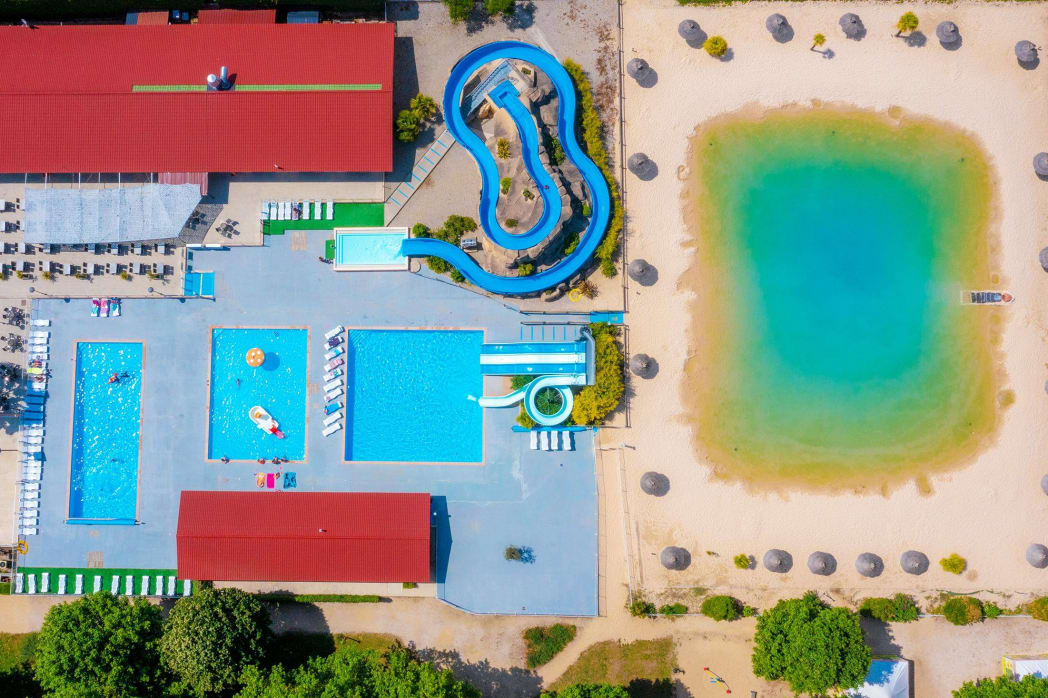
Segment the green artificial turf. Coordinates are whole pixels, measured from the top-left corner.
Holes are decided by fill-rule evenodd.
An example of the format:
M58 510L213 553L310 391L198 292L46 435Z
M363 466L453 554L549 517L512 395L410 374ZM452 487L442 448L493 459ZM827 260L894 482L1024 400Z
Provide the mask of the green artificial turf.
M334 215L332 220L317 220L313 219L263 221L263 233L269 235L279 235L288 230L331 230L336 228L355 227L381 227L384 223L384 203L367 203L335 202L334 207Z

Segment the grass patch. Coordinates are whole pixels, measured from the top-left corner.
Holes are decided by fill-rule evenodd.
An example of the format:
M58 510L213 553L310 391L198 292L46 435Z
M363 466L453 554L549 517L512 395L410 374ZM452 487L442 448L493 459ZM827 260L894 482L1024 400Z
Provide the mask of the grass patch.
M36 632L21 634L0 633L0 671L9 671L31 663L34 657L38 635Z
M550 626L537 626L526 629L523 633L523 638L526 644L526 663L529 668L534 668L546 664L564 648L576 636L576 629L574 625L557 624Z
M381 652L387 649L397 642L398 638L394 635L377 633L343 634L332 635L325 633L300 633L296 632L275 636L269 655L273 665L280 664L287 670L291 670L306 663L310 658L330 655L339 647L349 644L364 649L372 649Z
M325 247L324 258L327 260L334 260L335 256L336 249L336 245L335 240L331 239L325 241Z
M630 687L631 696L648 695L662 695L655 692L655 686L668 686L677 661L673 639L669 637L653 640L640 640L629 643L621 643L613 640L598 643L586 649L579 658L550 688L555 691L579 683L594 684L605 683Z
M355 227L382 227L384 223L384 203L334 202L333 220L324 219L272 220L263 222L263 235L278 235L283 234L288 230L332 230L336 228ZM310 211L313 216L313 207L311 202ZM322 204L322 208L326 212L326 204Z
M261 600L266 601L308 603L378 603L384 601L383 597L376 595L330 594L293 594L277 592L263 593L257 595Z

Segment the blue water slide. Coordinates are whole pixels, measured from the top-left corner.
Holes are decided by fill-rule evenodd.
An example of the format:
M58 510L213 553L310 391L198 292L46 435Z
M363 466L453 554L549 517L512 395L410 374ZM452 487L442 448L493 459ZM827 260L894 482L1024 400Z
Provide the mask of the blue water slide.
M586 385L586 375L582 373L566 375L548 375L537 378L523 387L504 396L479 397L478 402L481 407L506 407L511 406L523 400L528 415L537 423L543 426L553 426L565 421L570 414L573 406L573 394L570 386ZM555 414L547 415L541 412L536 405L537 394L544 388L553 388L561 394L561 407Z
M412 238L402 242L401 253L407 256L436 256L453 265L472 283L490 292L511 295L535 293L563 282L580 270L595 252L607 227L611 210L610 193L601 171L585 154L575 135L576 95L571 77L552 55L530 44L514 41L500 41L478 47L459 60L452 69L444 91L443 108L448 129L477 162L482 181L480 219L486 235L496 244L509 243L508 249L524 249L549 235L560 219L560 197L555 187L545 190L542 177L552 182L538 158L538 135L533 119L514 94L498 85L492 99L500 99L520 130L526 165L540 187L544 205L543 215L538 224L526 233L517 235L506 233L494 219L499 190L499 177L494 159L483 141L468 128L459 103L466 84L478 69L491 61L510 58L526 61L543 72L553 83L559 99L558 132L564 152L580 172L590 192L591 217L576 249L554 266L530 276L503 277L484 270L466 253L454 245L431 238Z

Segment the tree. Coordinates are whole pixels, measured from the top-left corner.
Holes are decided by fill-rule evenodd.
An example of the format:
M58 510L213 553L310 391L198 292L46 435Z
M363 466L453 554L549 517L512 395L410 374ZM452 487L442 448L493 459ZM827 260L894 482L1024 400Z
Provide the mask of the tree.
M398 645L381 654L371 650L364 650L344 644L331 655L311 659L308 663L292 672L286 671L279 665L267 671L254 666L248 667L242 675L242 688L236 698L312 698L320 696L353 696L381 698L480 698L480 692L467 682L457 680L449 669L438 670L431 663L419 661L410 650Z
M418 94L410 100L409 107L411 111L423 122L428 122L436 116L437 110L436 102L433 98L418 92Z
M54 606L47 612L38 639L35 668L36 677L45 692L58 695L91 698L134 696L142 698L159 695L164 685L164 674L160 660L159 645L162 632L162 614L159 608L141 598L130 599L99 592L69 603Z
M493 17L497 16L501 14L508 15L513 13L515 9L515 0L484 0L484 6L489 15Z
M606 684L576 684L557 691L543 692L539 698L630 698L629 692L625 687Z
M722 57L726 54L728 47L726 40L720 36L715 35L707 38L703 45L703 47L710 56L717 57Z
M900 17L897 23L897 32L895 36L899 37L902 33L915 31L918 27L919 21L917 16L912 12L908 11Z
M616 409L624 392L623 363L623 356L616 339L617 329L605 323L591 323L590 328L595 342L595 383L582 389L575 398L572 413L573 421L579 425L597 425L610 413Z
M795 693L823 693L837 688L846 689L861 686L871 665L871 652L864 642L858 614L843 608L831 608L820 600L814 592L808 592L802 598L783 600L760 617L755 635L752 662L754 675L772 680L786 680Z
M181 599L176 603L167 620L160 646L162 661L195 694L217 693L235 687L242 671L248 666L262 664L271 640L268 612L257 598L238 589L224 589L204 588L195 595Z
M1028 674L1020 681L1016 681L1006 676L1001 676L994 679L984 679L973 682L965 682L961 687L952 692L953 698L1040 698L1048 694L1048 678L1039 678Z
M826 41L825 35L821 33L817 33L813 38L813 44L810 50L814 50L818 47L823 45Z
M453 23L458 23L468 19L474 7L474 0L442 0L448 10L449 16Z

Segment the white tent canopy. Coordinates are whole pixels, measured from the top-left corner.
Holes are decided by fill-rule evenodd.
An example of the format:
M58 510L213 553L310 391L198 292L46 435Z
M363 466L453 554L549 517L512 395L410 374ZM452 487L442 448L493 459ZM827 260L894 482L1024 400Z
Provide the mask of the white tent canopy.
M897 659L895 660L874 660L869 671L864 684L861 688L848 691L845 695L849 698L910 698L909 665L907 660Z
M196 184L147 184L139 186L96 189L26 188L25 198L24 239L31 243L73 244L121 242L177 238L200 200L200 187Z
M1028 675L1040 678L1048 678L1048 654L1040 654L1038 655L1007 655L1002 658L1002 666L1005 674L1015 680L1019 680Z

